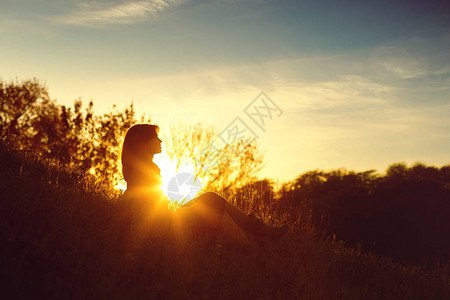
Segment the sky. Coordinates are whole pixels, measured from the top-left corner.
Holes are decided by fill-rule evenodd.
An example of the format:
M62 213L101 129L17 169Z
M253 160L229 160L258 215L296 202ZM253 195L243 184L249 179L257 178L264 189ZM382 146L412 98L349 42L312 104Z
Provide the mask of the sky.
M87 104L92 98L96 114L110 111L115 103L120 110L133 102L138 115L145 114L160 126L163 135L174 122L213 124L220 133L238 118L255 133L257 145L265 155L265 166L260 175L282 182L293 179L305 171L344 168L357 171L375 169L382 173L391 164L398 162L410 164L417 162L439 166L450 164L450 1L333 1L329 0L303 1L162 1L158 1L0 0L0 79L5 81L38 78L47 85L51 96L60 104L71 105L79 97ZM278 109L260 128L245 112L246 107L256 104L262 91Z

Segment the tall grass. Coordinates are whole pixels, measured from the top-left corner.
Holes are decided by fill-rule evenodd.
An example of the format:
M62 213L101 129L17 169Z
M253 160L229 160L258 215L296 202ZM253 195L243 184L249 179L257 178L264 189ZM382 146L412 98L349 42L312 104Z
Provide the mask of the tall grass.
M56 162L44 162L0 144L0 231L1 235L0 258L2 277L0 296L11 298L40 297L53 298L182 298L227 299L231 298L284 299L444 299L450 297L448 266L428 273L419 268L395 263L389 260L347 249L337 242L317 237L309 224L307 211L296 210L298 215L288 215L275 206L266 208L257 205L249 210L257 213L273 224L290 223L293 229L279 241L262 246L235 247L227 244L219 238L213 241L188 236L181 238L168 226L149 227L137 233L135 224L127 218L120 197L104 187L92 184L89 179L73 170L65 170ZM290 199L283 199L282 205L290 206Z

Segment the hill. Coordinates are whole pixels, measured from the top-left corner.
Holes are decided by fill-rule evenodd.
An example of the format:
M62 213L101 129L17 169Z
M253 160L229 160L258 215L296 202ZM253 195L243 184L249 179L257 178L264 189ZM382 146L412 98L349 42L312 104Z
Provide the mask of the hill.
M445 299L450 297L448 266L427 273L420 268L396 263L391 260L345 248L340 243L318 237L310 230L295 227L279 241L262 246L236 247L228 245L219 240L212 242L196 238L189 239L187 243L177 240L167 227L150 228L138 236L124 215L120 197L100 186L93 184L81 174L73 170L64 170L57 161L43 161L1 144L0 149L0 231L1 235L0 262L3 281L0 291L2 298L44 297L49 298L155 298L247 298L362 299Z

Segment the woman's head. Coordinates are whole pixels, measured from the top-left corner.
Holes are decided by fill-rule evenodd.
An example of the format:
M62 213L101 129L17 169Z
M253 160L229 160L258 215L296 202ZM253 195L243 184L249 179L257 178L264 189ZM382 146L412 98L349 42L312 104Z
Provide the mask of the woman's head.
M124 141L122 151L122 171L125 179L127 182L133 172L140 172L151 162L153 155L161 152L161 141L158 137L159 127L155 125L143 124L139 124L131 127L127 132Z

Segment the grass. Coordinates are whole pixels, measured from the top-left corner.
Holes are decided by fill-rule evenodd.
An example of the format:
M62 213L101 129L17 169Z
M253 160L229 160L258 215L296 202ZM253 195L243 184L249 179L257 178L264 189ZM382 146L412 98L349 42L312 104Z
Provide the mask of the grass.
M26 298L30 297L61 298L163 298L242 299L294 299L448 299L450 295L448 265L428 272L417 267L399 264L387 259L345 248L341 243L319 237L307 226L296 225L282 240L262 246L235 247L218 240L213 242L195 237L177 238L169 226L150 227L138 234L125 216L119 197L107 188L93 184L81 174L70 170L65 170L56 162L44 162L0 144L0 235L2 242L0 248L0 265L3 279L0 294L1 298Z

